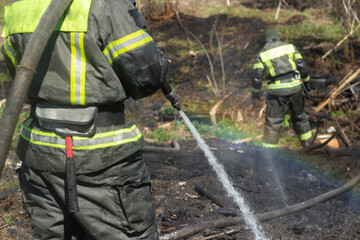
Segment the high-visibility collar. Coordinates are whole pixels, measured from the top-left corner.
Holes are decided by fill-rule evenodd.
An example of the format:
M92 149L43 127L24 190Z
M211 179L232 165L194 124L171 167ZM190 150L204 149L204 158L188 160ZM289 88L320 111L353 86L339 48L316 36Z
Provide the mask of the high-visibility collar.
M22 1L17 1L8 6L5 7L5 23L1 37L6 37L11 34L20 33L33 33L39 22L40 19L45 12L51 1L52 0L24 0ZM71 6L66 10L65 17L61 18L54 31L75 32L86 32L88 27L88 17L91 4L92 0L73 0Z

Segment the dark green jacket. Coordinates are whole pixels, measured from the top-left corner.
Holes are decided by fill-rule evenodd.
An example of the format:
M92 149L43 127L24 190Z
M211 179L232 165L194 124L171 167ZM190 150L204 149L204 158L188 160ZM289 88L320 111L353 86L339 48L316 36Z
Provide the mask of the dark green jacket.
M27 96L29 102L33 107L38 103L49 103L64 106L82 107L95 106L106 110L110 113L105 116L114 116L102 120L102 125L97 128L94 137L73 137L74 156L78 173L83 173L99 170L121 160L140 149L144 143L142 135L135 125L125 125L123 115L123 101L127 99L124 83L134 79L145 82L150 79L159 79L165 59L148 32L146 22L141 14L135 7L132 0L74 0L59 23L46 47L37 69ZM30 37L50 0L25 0L14 2L6 8L5 26L3 35L7 39L2 47L2 51L12 76L20 62ZM24 123L18 147L18 153L21 160L31 167L43 170L58 172L64 172L65 164L65 139L53 132L43 131L34 115ZM115 112L119 114L110 115Z
M261 90L264 74L266 77L268 90L269 94L283 96L292 94L301 90L300 80L295 77L295 70L299 71L302 79L305 82L309 81L308 69L306 64L301 55L293 44L289 44L281 41L275 37L273 38L267 39L265 46L260 51L257 55L254 65L253 70L254 77L253 78L251 90L255 92Z

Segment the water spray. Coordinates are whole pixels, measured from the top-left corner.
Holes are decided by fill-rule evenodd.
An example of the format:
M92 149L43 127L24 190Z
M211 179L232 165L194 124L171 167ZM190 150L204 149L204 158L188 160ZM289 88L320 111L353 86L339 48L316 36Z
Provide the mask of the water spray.
M181 109L179 112L192 134L196 140L199 147L204 153L209 162L216 174L218 179L219 179L227 193L234 201L241 211L244 218L245 223L252 231L254 235L256 240L265 240L267 239L264 234L261 225L259 225L257 220L255 216L241 195L234 187L223 167L218 161L200 135L189 119Z

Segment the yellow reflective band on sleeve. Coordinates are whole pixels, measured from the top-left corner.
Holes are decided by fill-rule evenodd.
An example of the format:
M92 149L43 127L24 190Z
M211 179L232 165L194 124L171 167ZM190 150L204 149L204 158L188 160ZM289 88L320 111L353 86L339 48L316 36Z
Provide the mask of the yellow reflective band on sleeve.
M4 48L6 52L6 53L13 65L16 71L18 64L15 53L15 49L14 49L10 39L10 37L8 37L4 43Z
M72 105L85 105L85 90L86 68L86 59L84 49L84 33L72 32L70 35L71 41L70 39L71 45L71 65L70 88L70 99Z
M26 0L22 1L18 1L14 2L9 6L4 7L5 13L4 20L5 18L5 23L2 34L2 37L6 37L11 34L20 33L32 33L37 26L42 16L45 12L51 1L51 0ZM66 15L60 26L60 23L55 29L55 31L76 32L86 32L88 27L88 19L89 11L91 6L92 0L73 0L71 5L66 12Z
M264 67L262 63L256 63L255 65L254 63L253 69L259 69L257 68L261 69L264 69Z
M108 61L111 66L116 57L131 50L139 47L144 45L149 42L153 41L153 40L150 35L143 30L139 30L137 31L117 40L110 43L107 46L103 52L104 55Z
M303 82L309 82L310 80L310 75L307 76L307 77L303 79Z
M295 55L295 59L302 59L302 57L300 53L296 53Z
M297 80L293 78L292 81L293 82L281 82L281 80L278 80L273 83L270 83L268 87L268 89L282 89L295 87L301 85L301 84L300 80Z
M302 140L302 141L310 139L312 136L312 132L310 131L307 132L300 135L300 140Z
M283 56L289 54L295 53L295 49L293 45L291 44L287 44L289 45L285 45L270 49L259 54L262 61L263 62L264 62Z
M128 143L135 142L142 138L142 134L138 128L134 125L129 128L120 129L115 131L101 133L95 134L92 138L80 137L73 137L73 150L90 150L94 149L112 147L117 146ZM32 144L51 147L65 149L65 139L62 137L54 133L46 132L30 128L29 125L32 122L28 120L28 121L24 123L20 132L21 137Z

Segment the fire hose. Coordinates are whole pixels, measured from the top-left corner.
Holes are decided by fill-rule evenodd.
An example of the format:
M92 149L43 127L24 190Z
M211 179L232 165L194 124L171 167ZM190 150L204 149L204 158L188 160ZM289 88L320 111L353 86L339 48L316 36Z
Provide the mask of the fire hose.
M359 174L345 184L335 189L305 201L280 209L275 210L268 212L255 215L258 220L263 222L281 217L310 207L319 203L327 200L337 196L347 191L353 187L360 182L360 174ZM243 217L230 217L226 218L215 220L206 221L201 223L184 228L161 237L161 240L170 240L181 239L187 236L189 236L209 228L214 228L223 227L245 223Z
M11 143L15 128L24 102L32 80L36 73L36 69L46 45L56 26L60 18L72 0L52 0L46 11L41 18L39 23L31 37L25 51L21 61L17 69L15 77L13 81L10 93L7 99L7 103L0 121L0 177L1 178L2 173L6 159Z

